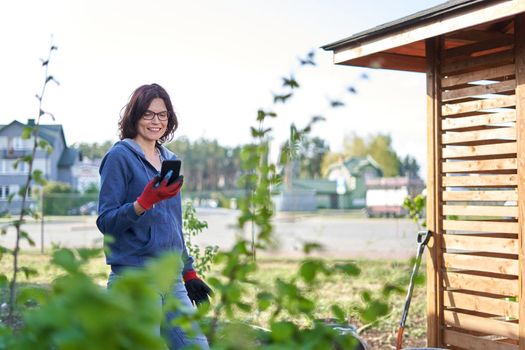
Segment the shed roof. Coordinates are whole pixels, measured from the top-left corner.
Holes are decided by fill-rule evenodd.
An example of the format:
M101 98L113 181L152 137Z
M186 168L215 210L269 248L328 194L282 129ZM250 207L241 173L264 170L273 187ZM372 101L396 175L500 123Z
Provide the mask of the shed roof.
M496 0L452 0L401 18L393 21L388 22L366 30L357 33L351 36L323 46L321 47L326 50L333 50L341 47L359 42L363 40L368 40L378 35L385 34L394 31L394 30L404 28L413 24L418 24L424 21L444 15L450 14L456 11L467 8L471 8L482 3Z
M525 0L451 0L423 11L395 20L323 46L322 49L334 51L334 63L355 66L422 72L426 72L426 56L425 43L427 39L444 35L453 39L447 42L446 49L469 44L486 39L488 35L498 35L503 36L511 30L507 22L516 14L525 12ZM456 38L458 33L470 35Z

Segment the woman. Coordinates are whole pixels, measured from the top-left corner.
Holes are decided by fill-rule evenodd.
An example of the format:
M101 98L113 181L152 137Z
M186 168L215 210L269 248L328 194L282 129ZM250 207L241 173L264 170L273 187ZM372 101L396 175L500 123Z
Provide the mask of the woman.
M181 276L173 287L173 295L184 305L191 307L192 302L198 303L208 300L211 290L197 275L192 266L193 259L189 256L183 238L181 200L179 193L182 183L182 176L168 186L168 179L160 180L159 175L162 161L177 157L161 144L172 139L178 123L169 95L162 87L156 84L141 86L134 91L119 121L120 141L116 143L104 158L100 166L101 184L97 225L102 233L113 237L106 254L106 263L111 266L108 287L127 268L140 268L149 260L169 250L182 253L183 265ZM171 349L177 349L190 344L197 344L203 349L208 349L207 339L202 335L190 338L179 327L169 327L166 336ZM166 299L159 293L159 304Z

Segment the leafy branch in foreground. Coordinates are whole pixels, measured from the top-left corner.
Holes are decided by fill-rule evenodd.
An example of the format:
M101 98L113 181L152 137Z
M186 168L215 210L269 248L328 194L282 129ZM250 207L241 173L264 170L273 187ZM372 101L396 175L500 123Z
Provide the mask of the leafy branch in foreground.
M22 140L33 140L33 145L30 154L23 156L15 161L14 168L16 169L21 161L28 164L28 174L24 185L20 188L19 195L22 199L20 213L18 219L9 223L16 229L16 235L14 247L11 253L13 256L13 265L12 276L9 285L9 302L8 321L14 321L16 291L17 283L17 277L19 272L23 272L28 276L38 273L34 270L26 267L19 267L18 257L21 240L25 240L31 245L35 245L27 232L22 230L22 225L25 221L25 216L29 214L38 218L38 214L30 208L26 208L27 200L32 183L43 186L46 182L41 170L37 169L33 170L35 156L38 148L43 149L51 154L51 147L46 140L39 138L39 133L41 117L47 114L53 117L50 113L43 111L43 102L47 86L51 82L58 84L54 77L49 74L48 70L52 52L58 49L55 45L51 45L49 50L47 59L42 60L42 65L45 71L44 80L40 94L35 95L38 100L38 114L36 120L35 125L29 125L23 129ZM9 204L14 197L14 193L9 198Z

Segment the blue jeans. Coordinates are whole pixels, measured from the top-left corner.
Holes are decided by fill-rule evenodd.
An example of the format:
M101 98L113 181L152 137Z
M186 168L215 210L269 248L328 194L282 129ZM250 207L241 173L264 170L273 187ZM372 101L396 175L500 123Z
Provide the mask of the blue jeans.
M180 327L170 326L173 319L177 317L177 311L173 312L168 312L166 315L165 324L166 328L159 325L158 334L162 334L168 342L169 349L173 350L180 349L185 346L196 345L203 350L208 350L209 346L206 338L195 323L193 326L196 336L190 338ZM187 294L186 288L181 280L179 280L173 284L171 292L173 297L183 304L184 308L192 308L193 306ZM109 289L118 277L119 276L112 271L109 276L107 285ZM166 295L159 292L158 306L162 309L166 301Z

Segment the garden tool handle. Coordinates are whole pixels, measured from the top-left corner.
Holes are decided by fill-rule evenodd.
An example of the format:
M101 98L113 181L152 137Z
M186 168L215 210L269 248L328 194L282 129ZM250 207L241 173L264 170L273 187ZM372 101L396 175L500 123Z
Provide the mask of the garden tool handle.
M400 323L400 327L398 331L396 342L396 350L400 350L402 345L403 336L406 319L407 318L413 291L414 285L413 285L415 276L417 275L421 261L423 251L425 247L428 243L432 233L428 230L424 231L419 231L417 235L417 240L418 244L417 253L412 272L410 279L408 291L402 316Z

